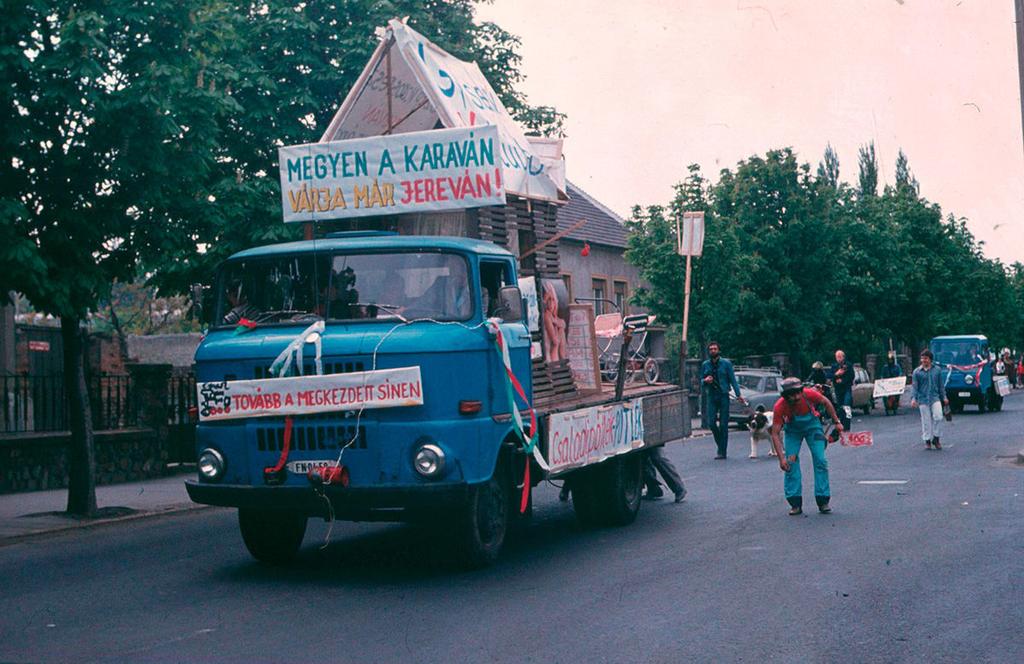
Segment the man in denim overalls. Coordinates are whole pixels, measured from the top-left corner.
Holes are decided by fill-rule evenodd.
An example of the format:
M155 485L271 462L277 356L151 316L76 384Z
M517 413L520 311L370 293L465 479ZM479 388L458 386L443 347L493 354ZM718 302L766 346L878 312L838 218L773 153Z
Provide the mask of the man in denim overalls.
M802 515L802 480L798 453L805 439L813 460L815 498L820 512L824 514L830 513L830 492L827 461L825 457L826 440L818 410L823 407L841 434L843 427L831 402L814 389L804 388L799 378L791 377L782 381L781 396L774 406L774 418L771 430L772 444L778 456L780 468L785 472L784 485L785 496L791 507L789 515ZM784 449L780 434L784 426Z

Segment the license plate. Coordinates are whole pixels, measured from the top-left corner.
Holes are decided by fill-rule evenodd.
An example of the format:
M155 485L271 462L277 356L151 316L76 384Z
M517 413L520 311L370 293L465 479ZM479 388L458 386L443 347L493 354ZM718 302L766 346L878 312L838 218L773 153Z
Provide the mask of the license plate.
M309 461L294 461L287 464L288 470L294 474L307 474L311 470L323 467L332 467L337 466L337 460L311 460Z
M961 397L970 397L972 393L968 392L958 392L958 396Z

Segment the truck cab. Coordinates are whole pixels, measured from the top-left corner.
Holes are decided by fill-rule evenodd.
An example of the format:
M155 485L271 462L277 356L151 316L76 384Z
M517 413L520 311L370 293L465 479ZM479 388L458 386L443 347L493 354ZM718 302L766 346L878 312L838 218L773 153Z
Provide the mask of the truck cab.
M952 335L935 337L931 340L930 347L937 365L941 367L946 374L946 394L953 412L961 412L966 404L976 405L980 412L1001 409L1002 398L997 392L993 383L993 364L987 337L983 335Z
M386 233L346 233L315 240L273 245L239 252L221 265L216 276L210 328L195 354L201 418L197 427L198 479L186 483L189 494L196 502L237 507L245 545L258 559L279 563L296 553L309 516L355 520L415 520L453 511L459 523L475 523L464 535L474 543L470 552L485 562L504 535L480 526L477 513L463 519L466 506L505 501L508 487L495 491L492 480L508 465L500 465L515 441L503 359L494 347L500 334L514 372L530 394L530 336L524 322L514 256L491 242L455 237L402 236ZM274 380L300 387L284 396L310 406L310 414L275 415L270 390ZM419 383L408 389L374 377L414 371ZM316 403L327 400L333 403L318 411Z

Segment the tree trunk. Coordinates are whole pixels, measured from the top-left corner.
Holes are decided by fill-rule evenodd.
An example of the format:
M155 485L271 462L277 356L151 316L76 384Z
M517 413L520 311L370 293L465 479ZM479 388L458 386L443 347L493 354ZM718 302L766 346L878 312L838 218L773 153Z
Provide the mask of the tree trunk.
M71 439L69 450L69 484L67 512L75 515L90 516L96 512L97 506L95 490L95 455L93 427L84 366L84 335L80 328L81 319L77 316L61 316L61 327L64 357L64 381L68 404Z

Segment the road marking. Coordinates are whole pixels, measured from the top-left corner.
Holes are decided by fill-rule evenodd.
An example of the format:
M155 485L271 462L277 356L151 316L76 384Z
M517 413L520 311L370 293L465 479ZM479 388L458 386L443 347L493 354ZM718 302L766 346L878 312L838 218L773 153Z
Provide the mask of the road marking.
M908 483L908 480L864 480L856 482L857 484L866 485L900 485Z

